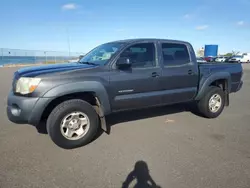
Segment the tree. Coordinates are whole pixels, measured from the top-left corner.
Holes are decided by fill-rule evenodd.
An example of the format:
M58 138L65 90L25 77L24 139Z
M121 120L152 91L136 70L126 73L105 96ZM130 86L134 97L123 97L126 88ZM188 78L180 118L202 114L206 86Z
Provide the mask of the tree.
M225 56L229 57L233 55L233 53L226 53Z
M229 53L224 54L226 55L225 56L231 57L232 56L238 55L240 52L238 51L233 51Z
M232 51L232 55L237 55L241 52L238 51Z

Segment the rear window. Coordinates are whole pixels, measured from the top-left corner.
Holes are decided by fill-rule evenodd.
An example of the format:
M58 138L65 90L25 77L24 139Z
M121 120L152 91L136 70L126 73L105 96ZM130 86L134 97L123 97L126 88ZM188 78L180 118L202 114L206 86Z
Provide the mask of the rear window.
M183 44L165 43L163 43L162 46L162 52L164 65L167 66L182 65L186 64L190 62L190 57L188 51L187 46Z

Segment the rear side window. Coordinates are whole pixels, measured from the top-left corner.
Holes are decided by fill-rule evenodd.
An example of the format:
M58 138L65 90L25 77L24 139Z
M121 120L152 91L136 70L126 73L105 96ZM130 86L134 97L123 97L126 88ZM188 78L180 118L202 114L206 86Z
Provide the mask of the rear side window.
M187 46L183 44L165 43L163 43L162 46L162 50L163 60L164 66L175 66L187 64L190 62L190 59L188 51Z

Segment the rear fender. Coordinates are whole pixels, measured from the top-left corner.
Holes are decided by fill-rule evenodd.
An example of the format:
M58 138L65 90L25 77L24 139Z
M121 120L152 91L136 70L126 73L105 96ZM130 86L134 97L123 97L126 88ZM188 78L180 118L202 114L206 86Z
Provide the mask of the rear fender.
M213 74L208 77L204 78L202 78L200 82L199 87L200 88L196 97L195 100L199 100L203 97L206 92L207 89L214 81L224 79L227 81L226 94L230 94L229 93L231 90L231 77L230 73L226 72L218 72Z

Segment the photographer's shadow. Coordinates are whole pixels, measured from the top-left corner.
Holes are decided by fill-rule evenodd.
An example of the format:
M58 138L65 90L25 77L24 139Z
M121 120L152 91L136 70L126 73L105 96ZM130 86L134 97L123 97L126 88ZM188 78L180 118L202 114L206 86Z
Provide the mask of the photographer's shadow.
M137 161L136 163L133 171L129 173L129 174L124 182L123 181L122 188L129 188L130 184L135 180L136 180L136 184L135 184L134 188L162 188L156 184L149 173L149 171L147 163L143 161Z

